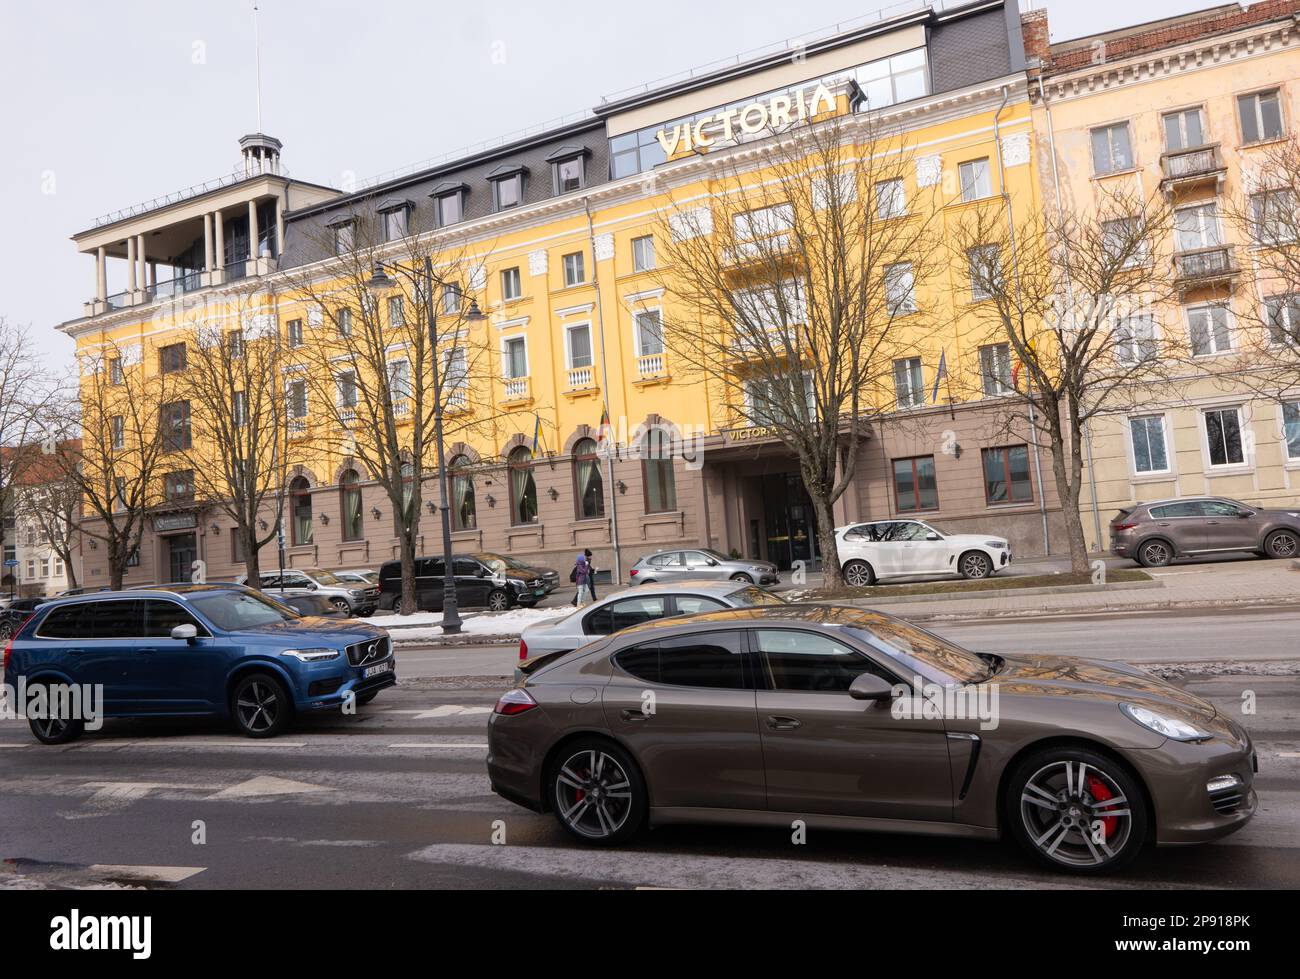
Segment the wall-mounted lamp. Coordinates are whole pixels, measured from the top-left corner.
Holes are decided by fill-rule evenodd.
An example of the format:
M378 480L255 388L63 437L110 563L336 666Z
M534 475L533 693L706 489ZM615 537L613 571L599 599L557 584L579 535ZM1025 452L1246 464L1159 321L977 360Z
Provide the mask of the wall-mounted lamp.
M548 494L553 502L557 500L559 495L557 490L553 487L548 488Z
M617 488L621 496L627 492L627 486L625 482L621 480L617 480L616 483Z
M954 443L953 452L956 459L960 459L963 451L962 446L958 443Z
M378 507L372 507L371 512L374 518L374 519L378 520L382 517L382 513Z
M259 519L258 524L260 530L265 532L268 528L268 524L265 520Z
M92 538L89 542L90 550L97 550L97 541Z
M329 517L325 512L321 512L318 516L320 521L324 525L328 525L329 521Z
M211 533L215 536L219 536L221 531L220 526L215 522L210 525L210 529Z
M494 508L496 502L493 496L489 494L485 498L489 508Z
M426 502L426 508L431 515L436 515L437 511L437 505L431 500Z

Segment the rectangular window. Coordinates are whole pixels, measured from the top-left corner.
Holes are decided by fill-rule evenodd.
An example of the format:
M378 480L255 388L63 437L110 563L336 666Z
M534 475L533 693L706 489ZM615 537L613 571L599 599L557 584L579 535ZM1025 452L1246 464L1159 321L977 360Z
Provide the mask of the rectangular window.
M589 324L582 324L566 328L568 364L569 368L578 368L589 367L593 364L591 335L591 329Z
M969 249L967 253L972 301L979 302L995 297L1002 284L1002 272L1000 264L1000 253L997 245L983 245Z
M357 388L355 371L346 370L335 374L336 390L336 404L341 408L346 410L355 408L357 404Z
M1252 235L1256 243L1275 246L1295 243L1300 236L1294 195L1291 189L1275 189L1250 195L1250 210Z
M124 374L122 360L120 357L109 358L108 364L109 372L109 383L113 385L122 385L124 382Z
M111 448L114 450L122 450L125 444L124 433L124 416L118 415L112 417L110 421L111 437Z
M1192 353L1196 356L1204 356L1221 353L1232 349L1232 343L1228 307L1216 304L1188 309L1187 313Z
M1131 169L1134 165L1129 126L1126 122L1091 129L1091 138L1094 174L1103 175Z
M387 303L388 317L390 328L400 328L405 324L404 313L404 299L400 296L393 296L388 298Z
M1120 218L1102 222L1102 237L1101 244L1104 257L1111 265L1126 269L1150 265L1150 248L1143 231L1143 227L1139 218Z
M646 235L632 239L633 268L635 272L641 272L651 270L656 267L656 260L653 235Z
M1285 403L1283 409L1283 424L1287 458L1291 460L1300 460L1300 401Z
M786 233L792 229L794 221L794 211L790 204L778 204L741 213L733 217L733 236L737 242L748 242L768 239Z
M462 292L460 286L454 283L449 283L444 287L442 297L442 310L444 314L453 315L459 313L461 305Z
M337 310L335 317L338 335L341 337L351 337L353 329L353 317L351 309L345 307Z
M934 459L933 455L908 459L898 459L893 462L894 484L897 512L904 513L938 509L938 501Z
M231 419L234 427L243 427L247 422L247 396L246 392L241 390L233 392L232 399L232 410Z
M523 201L523 176L520 172L511 176L493 181L494 202L495 210L500 211L519 206Z
M443 351L443 386L444 394L451 392L459 392L463 395L464 390L468 384L468 370L467 351L462 345Z
M521 296L521 280L519 267L511 267L500 272L502 294L505 301L518 300Z
M409 361L405 359L400 359L388 362L389 391L392 402L401 402L412 398L411 370Z
M1241 125L1243 143L1247 144L1280 138L1283 134L1282 113L1278 89L1238 97L1238 109Z
M1192 108L1163 115L1166 149L1173 152L1202 147L1205 142L1200 108Z
M334 246L336 255L343 255L353 251L355 236L354 226L350 223L335 227L334 232Z
M584 253L579 252L564 255L562 259L565 287L581 285L585 283Z
M185 451L190 449L192 444L191 431L190 402L180 401L163 405L159 412L162 428L163 450L167 452Z
M409 209L405 207L398 207L383 214L383 223L384 239L389 242L396 241L406 237L408 233L408 225Z
M184 371L187 363L186 346L183 342L160 347L160 369L163 374Z
M125 477L114 477L113 511L118 512L127 510L126 487L126 481Z
M303 346L303 324L301 319L294 319L287 322L287 343L290 348L296 348Z
M959 177L961 200L965 202L991 197L991 183L989 159L987 157L959 164Z
M463 218L462 196L459 192L436 197L435 202L436 220L438 227L446 227L460 222Z
M888 313L892 317L906 315L916 312L915 282L912 263L900 263L886 267L884 274L884 283Z
M982 345L979 350L983 392L986 396L994 396L1004 394L1013 390L1011 371L1011 359L1009 343Z
M1147 313L1118 319L1113 332L1116 359L1121 363L1138 364L1152 359L1156 356L1155 325L1153 317Z
M1236 406L1228 408L1203 411L1208 452L1211 466L1241 465L1245 462L1240 411Z
M860 67L854 73L865 98L866 107L873 110L924 96L928 91L928 72L926 66L926 52L924 48L919 48L890 57L876 60Z
M1300 294L1269 297L1264 300L1266 316L1269 328L1270 342L1276 345L1300 345Z
M1129 419L1130 434L1133 452L1134 469L1137 474L1161 473L1169 471L1169 466L1164 421L1164 416L1160 415L1134 417Z
M893 362L893 375L898 408L903 409L924 406L925 398L922 374L922 362L919 358L898 359Z
M582 188L585 184L585 173L584 160L582 156L577 156L554 164L555 193L560 194L575 191Z
M1175 225L1176 247L1179 252L1186 252L1223 246L1223 238L1215 204L1212 202L1178 209L1175 213Z
M634 318L636 331L637 353L639 357L664 353L665 348L662 329L661 312L657 310L647 310L636 313Z
M290 418L298 420L306 418L308 411L307 386L305 380L293 380L288 385L288 405Z
M986 495L986 501L991 504L1032 502L1033 495L1029 472L1028 449L1026 445L1020 445L982 450Z
M192 470L186 470L169 473L164 477L164 494L166 499L171 502L192 500L194 496L194 482Z
M527 348L526 339L521 336L508 338L503 343L504 362L503 367L504 373L507 379L528 377Z
M892 179L876 183L875 188L876 214L880 220L904 216L906 212L905 187L902 179Z

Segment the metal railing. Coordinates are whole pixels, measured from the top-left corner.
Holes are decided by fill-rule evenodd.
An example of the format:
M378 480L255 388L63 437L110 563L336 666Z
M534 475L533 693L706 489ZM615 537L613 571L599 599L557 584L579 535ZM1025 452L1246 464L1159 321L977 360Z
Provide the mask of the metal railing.
M1174 256L1176 278L1180 280L1208 279L1221 278L1235 274L1237 270L1231 247L1226 246L1217 246L1178 253Z
M1184 180L1216 174L1224 170L1224 164L1220 158L1218 144L1187 150L1173 151L1163 154L1161 160L1164 180Z
M218 189L238 183L256 176L271 175L289 178L289 172L281 168L275 171L248 172L242 161L236 169L228 173L174 192L103 215L95 219L91 227L97 228L133 217L139 216L169 205L187 200Z

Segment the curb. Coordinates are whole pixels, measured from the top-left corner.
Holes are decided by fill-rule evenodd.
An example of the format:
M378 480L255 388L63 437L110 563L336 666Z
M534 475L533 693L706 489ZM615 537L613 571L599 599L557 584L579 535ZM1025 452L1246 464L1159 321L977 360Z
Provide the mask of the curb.
M1113 613L1188 610L1214 610L1239 608L1300 607L1300 601L1293 599L1271 598L1212 601L1171 601L1094 606L1050 607L1023 609L981 610L977 612L934 612L929 614L897 613L911 621L963 621L978 618L1004 618L1011 619L1058 616L1088 616L1105 613ZM888 608L881 606L880 611L889 612Z
M1147 581L1119 582L1100 585L1083 584L1079 585L1051 586L1018 589L1014 588L945 592L921 595L907 595L895 597L883 597L879 600L855 599L847 601L842 604L866 607L876 607L882 605L911 604L929 602L969 600L983 600L1016 596L1034 596L1128 590L1165 587L1164 582L1158 579ZM818 601L814 604L832 604Z

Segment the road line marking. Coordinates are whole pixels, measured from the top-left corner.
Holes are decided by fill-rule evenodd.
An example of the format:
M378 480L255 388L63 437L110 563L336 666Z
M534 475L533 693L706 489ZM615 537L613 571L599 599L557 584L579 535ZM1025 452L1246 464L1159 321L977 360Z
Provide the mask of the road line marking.
M1288 758L1300 758L1300 752L1279 752L1277 757Z
M416 749L463 749L486 750L489 746L485 743L395 743L387 746L388 748L399 749L405 748Z
M335 791L332 787L323 786L271 776L258 776L219 791L207 799L212 800L313 793Z
M286 748L300 748L306 746L307 742L257 739L221 741L178 738L121 738L119 739L106 739L86 742L79 746L87 748L122 747L214 747L227 748L234 747L267 748L273 747Z
M132 880L171 883L178 883L205 871L204 867L110 865L97 865L88 866L87 872L98 876Z

